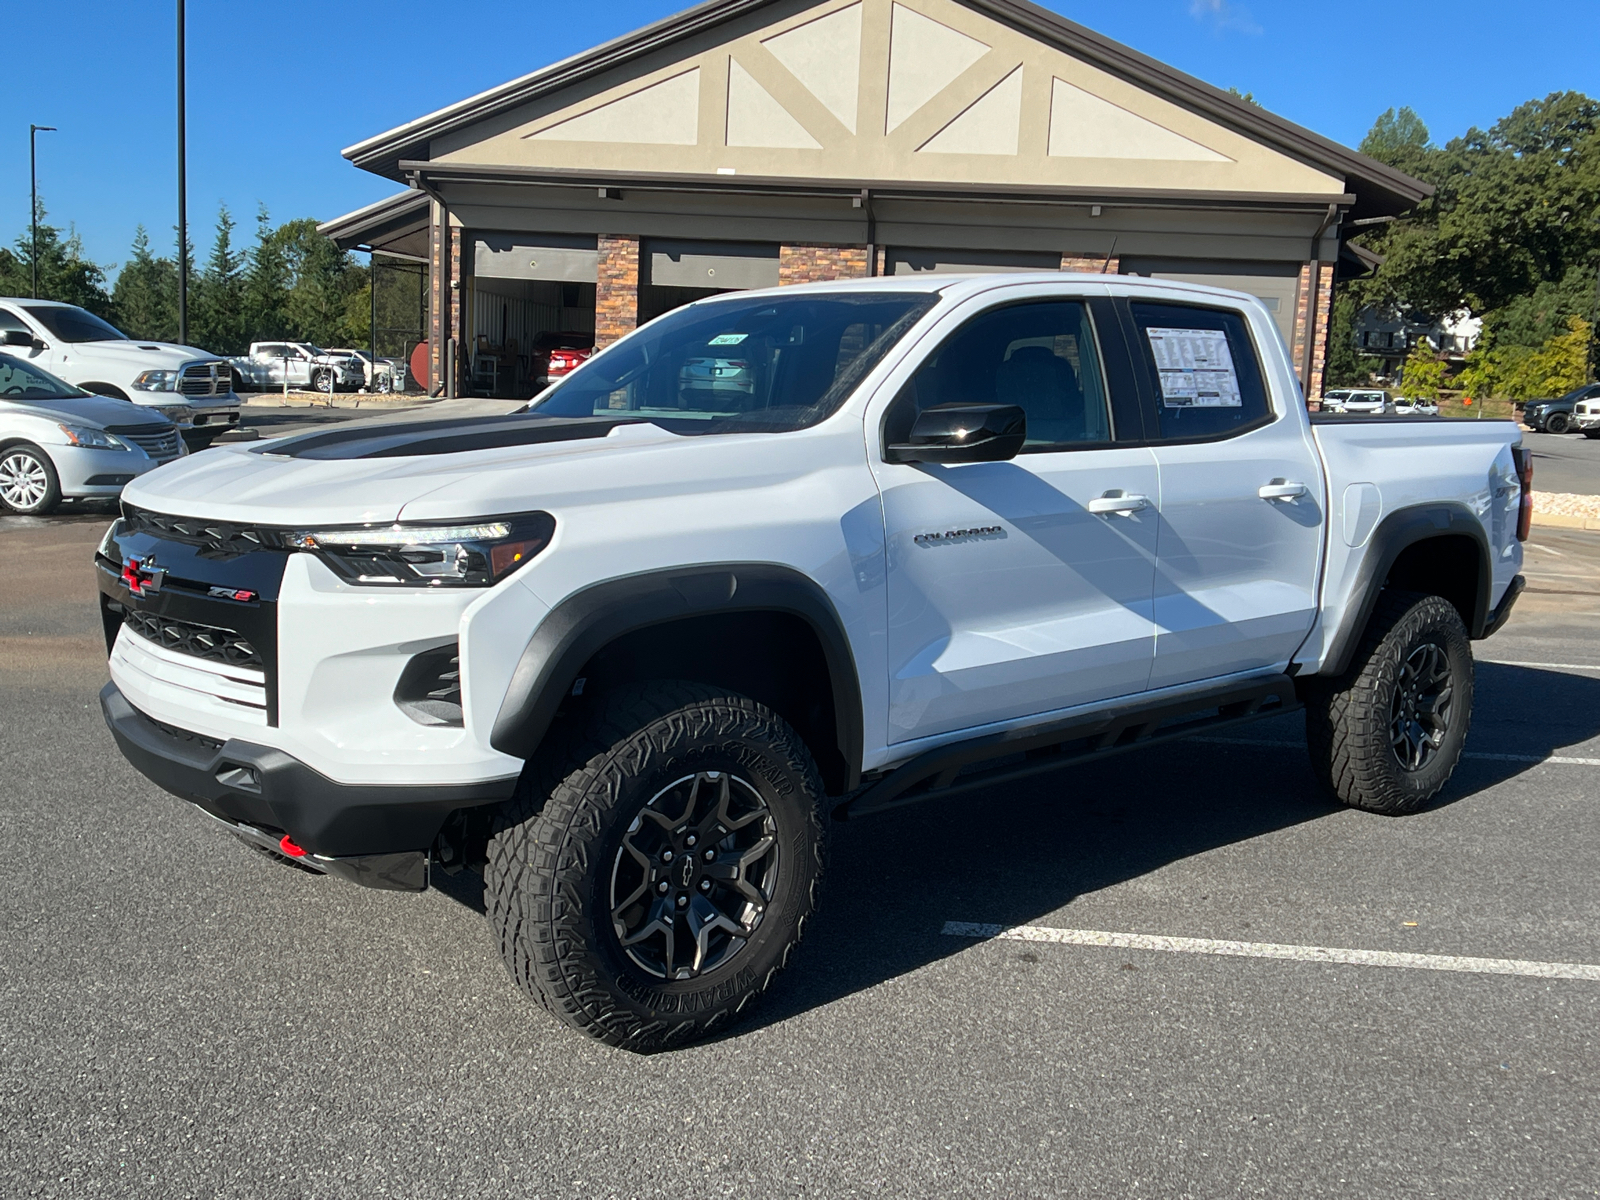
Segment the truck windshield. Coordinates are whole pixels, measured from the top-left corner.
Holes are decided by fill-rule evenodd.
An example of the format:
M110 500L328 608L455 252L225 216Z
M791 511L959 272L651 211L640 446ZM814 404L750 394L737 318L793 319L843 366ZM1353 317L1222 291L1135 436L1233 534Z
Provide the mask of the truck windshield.
M0 401L21 402L82 397L91 394L10 355L0 353Z
M66 343L77 343L110 340L129 340L127 336L100 318L83 309L69 306L23 305L23 310L45 327L55 338Z
M938 293L843 292L784 297L714 300L676 310L576 369L531 409L549 417L640 416L679 433L781 432L809 427L833 413L872 367L938 299Z

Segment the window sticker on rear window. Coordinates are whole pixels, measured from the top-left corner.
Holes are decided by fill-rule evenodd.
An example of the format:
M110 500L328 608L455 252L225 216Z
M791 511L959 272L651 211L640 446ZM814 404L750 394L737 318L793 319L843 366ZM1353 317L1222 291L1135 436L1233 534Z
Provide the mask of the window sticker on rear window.
M713 336L706 344L710 346L726 346L737 345L745 341L749 334L743 333L729 333Z
M1225 331L1219 330L1151 327L1146 330L1158 371L1164 408L1210 407L1215 408L1241 407L1243 402L1238 378Z

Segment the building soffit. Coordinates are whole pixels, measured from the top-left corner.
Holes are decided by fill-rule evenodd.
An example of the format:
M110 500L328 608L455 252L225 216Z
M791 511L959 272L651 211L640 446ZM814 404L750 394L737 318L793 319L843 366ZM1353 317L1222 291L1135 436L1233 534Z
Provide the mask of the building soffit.
M1077 192L1318 197L1343 205L1348 182L1357 214L1400 211L1430 190L1422 184L1021 0L717 0L345 151L357 164L400 179L402 159L430 160L434 169L478 167L505 172L783 179L863 180L867 185L999 186Z

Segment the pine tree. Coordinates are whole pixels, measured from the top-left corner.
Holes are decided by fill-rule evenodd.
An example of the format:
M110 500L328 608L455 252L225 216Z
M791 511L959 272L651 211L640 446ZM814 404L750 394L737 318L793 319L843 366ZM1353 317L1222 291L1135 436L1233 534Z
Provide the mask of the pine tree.
M256 239L243 270L242 289L242 327L246 340L253 341L280 339L290 335L290 329L283 312L290 281L288 267L264 204L258 208Z
M236 227L227 206L220 206L213 250L204 269L193 282L190 327L191 341L201 347L218 354L242 354L248 348L244 317L244 281L241 274L245 256L233 249L233 232Z
M120 326L132 338L171 342L177 338L176 302L177 286L176 266L170 259L154 257L150 251L148 234L141 224L136 231L130 259L119 274L113 294L113 300Z

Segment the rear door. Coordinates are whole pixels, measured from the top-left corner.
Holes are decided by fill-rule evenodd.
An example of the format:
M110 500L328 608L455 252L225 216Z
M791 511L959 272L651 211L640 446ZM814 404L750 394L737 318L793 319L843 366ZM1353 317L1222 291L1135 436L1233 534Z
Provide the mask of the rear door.
M1146 421L1160 476L1160 515L1154 600L1156 639L1152 689L1286 665L1314 622L1325 523L1321 466L1305 422L1289 411L1299 394L1271 394L1260 348L1273 332L1263 324L1254 328L1245 311L1224 305L1156 303L1132 299L1122 308L1147 404Z
M872 455L882 495L888 562L889 741L903 742L1140 692L1147 686L1155 640L1151 609L1156 547L1156 467L1153 452L1143 444L1137 394L1114 310L1108 301L1058 286L1007 292L1010 301L972 312L934 345L872 426L886 444L905 441L919 409L959 401L1021 405L1028 419L1028 442L1011 461L954 465L887 463Z

